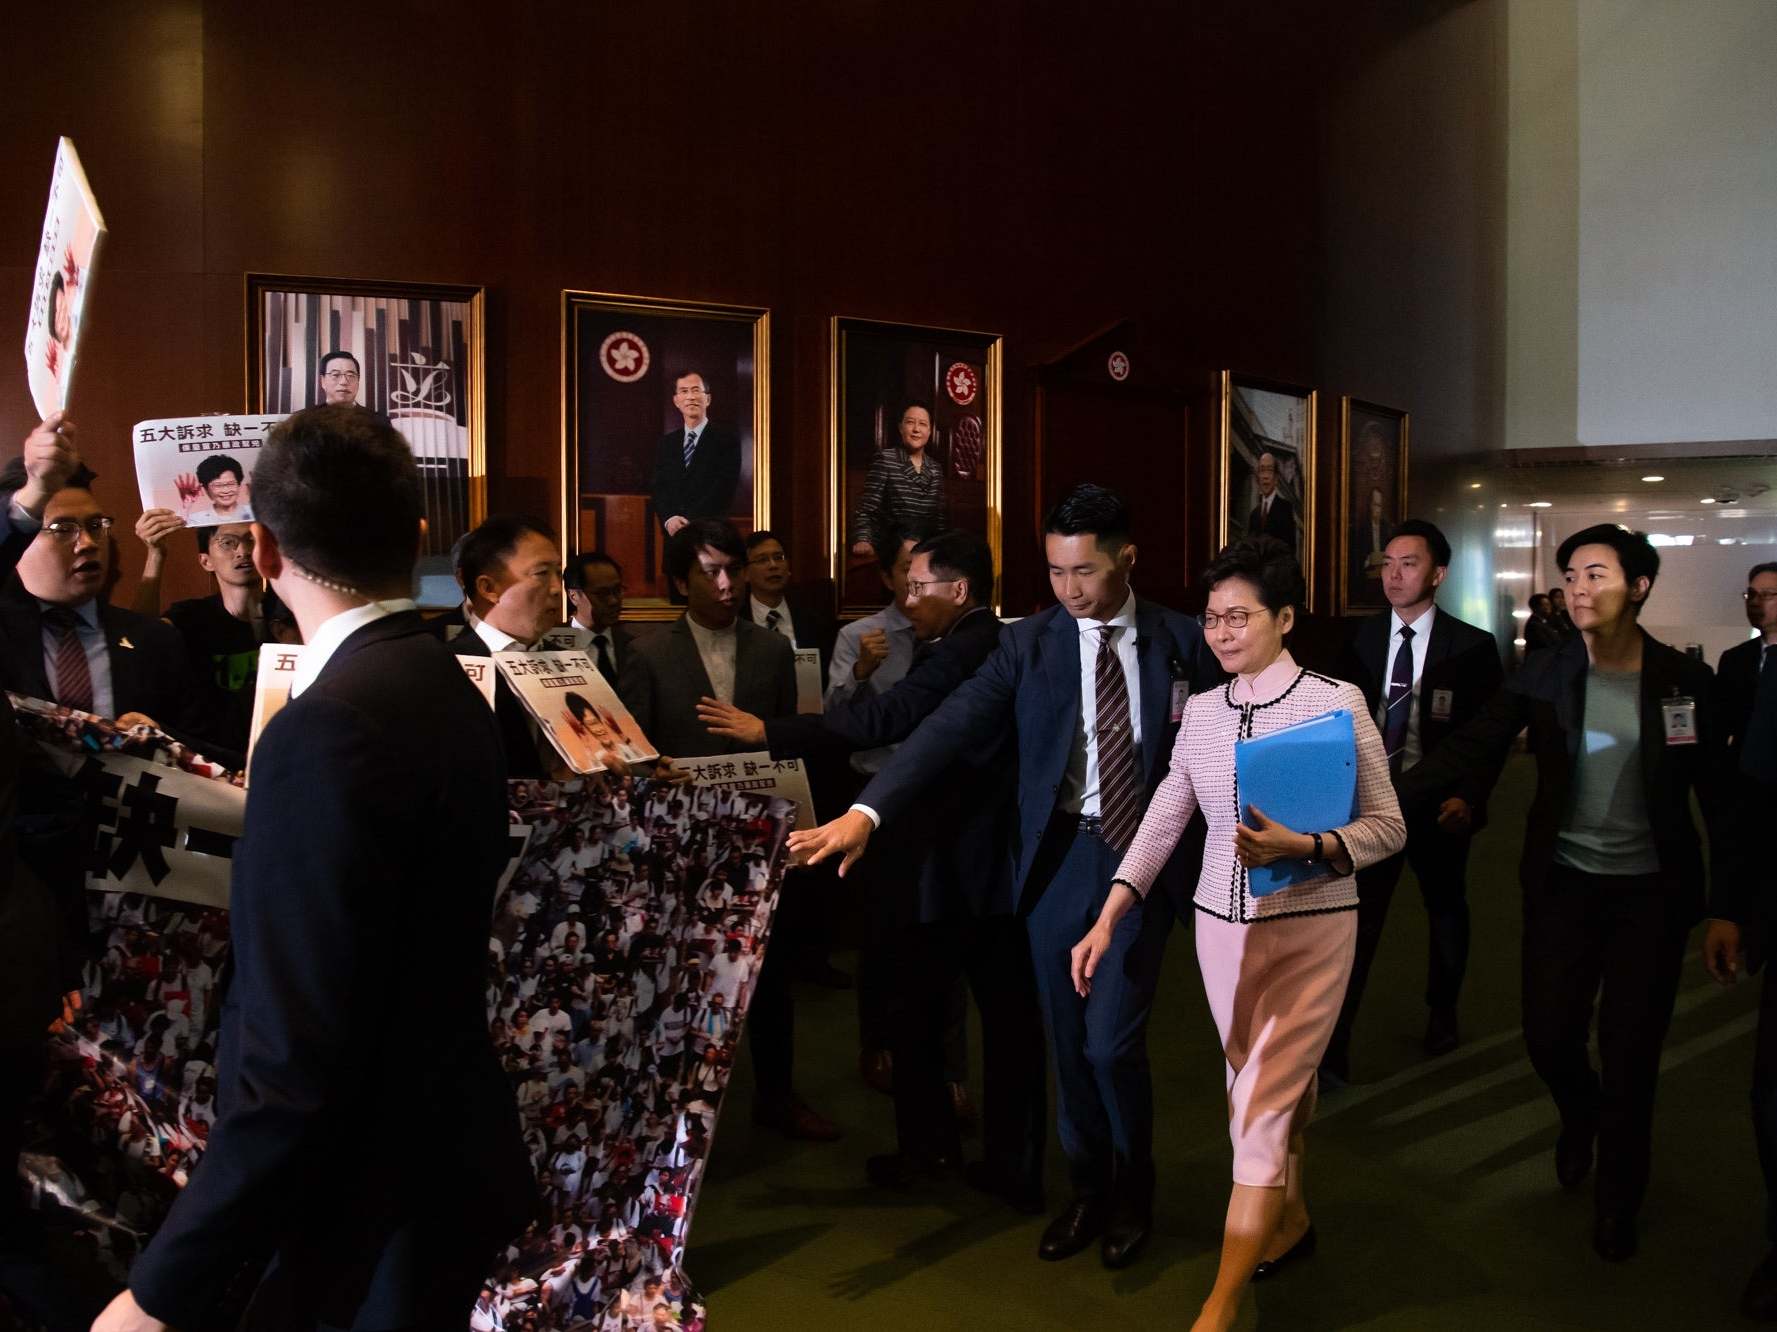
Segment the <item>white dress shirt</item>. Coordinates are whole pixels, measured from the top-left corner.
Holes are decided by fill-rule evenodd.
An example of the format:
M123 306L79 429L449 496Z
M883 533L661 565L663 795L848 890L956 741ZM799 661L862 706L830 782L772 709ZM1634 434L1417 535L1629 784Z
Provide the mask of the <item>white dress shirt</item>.
M839 631L830 664L823 710L830 712L866 693L884 694L894 687L910 670L916 645L915 629L897 603L891 602L878 612L843 626ZM853 672L859 658L861 637L874 630L882 630L888 638L888 654L867 679L859 681ZM848 759L853 770L865 776L879 771L898 746L892 745L856 751Z
M736 677L737 636L734 624L719 630L705 627L687 612L686 622L690 629L715 697L726 704L733 702Z
M1435 604L1410 624L1415 633L1411 641L1412 659L1412 684L1407 729L1401 752L1401 769L1404 773L1418 763L1422 756L1420 736L1421 684L1431 634L1437 610ZM1379 732L1385 727L1389 687L1398 653L1402 645L1401 630L1405 624L1397 611L1390 611L1389 647L1386 654L1375 719Z
M1107 621L1076 619L1079 636L1081 680L1081 707L1060 799L1060 809L1088 816L1100 815L1097 725L1096 667L1101 638L1099 631L1106 623L1114 628L1113 645L1124 672L1128 694L1133 744L1138 755L1142 738L1139 666L1136 646L1135 595L1132 589L1119 612Z
M416 604L412 599L401 598L385 601L371 602L335 614L322 623L306 646L293 674L289 696L293 701L316 680L331 657L347 638L359 629L390 615L415 609Z
M509 651L523 651L528 649L529 645L511 636L487 621L477 618L473 624L473 631L489 649L490 653Z
M798 646L795 639L791 613L787 600L774 607L768 607L756 597L749 597L749 603L753 621L761 627L769 629L782 635L794 647ZM776 623L768 623L769 617L775 612L778 617Z
M112 681L108 642L100 618L97 600L93 599L79 606L69 607L78 618L76 633L85 652L92 689L92 715L115 720L117 715ZM42 626L41 637L47 677L51 693L59 698L64 683L55 678L54 666L60 643L60 633L46 621ZM57 608L53 604L39 599L39 606L45 614ZM119 651L130 651L120 641Z

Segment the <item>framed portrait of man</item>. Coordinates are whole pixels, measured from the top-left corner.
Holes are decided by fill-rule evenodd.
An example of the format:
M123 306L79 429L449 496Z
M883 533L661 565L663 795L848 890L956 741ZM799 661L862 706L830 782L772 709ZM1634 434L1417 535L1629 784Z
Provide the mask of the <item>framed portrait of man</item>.
M247 401L249 412L287 413L326 403L355 403L383 413L413 448L424 486L427 529L419 562L416 598L423 607L455 607L463 600L449 559L453 545L485 516L484 294L478 287L247 274Z
M1408 413L1345 397L1341 401L1341 466L1338 598L1339 614L1388 608L1381 584L1384 549L1406 514L1408 491Z
M742 536L769 523L769 311L759 308L569 290L563 293L564 386L563 533L569 549L605 549L621 563L625 576L625 616L638 619L666 619L677 615L663 561L665 540L689 520L726 518Z
M835 317L832 326L831 506L833 570L842 615L853 617L880 610L885 599L878 556L898 546L901 535L957 527L979 534L990 544L998 568L1001 551L1001 397L1003 338L995 334Z
M1221 379L1221 414L1219 451L1220 505L1216 548L1243 537L1267 535L1282 541L1296 554L1309 588L1313 589L1314 511L1314 455L1318 398L1316 390L1222 371Z

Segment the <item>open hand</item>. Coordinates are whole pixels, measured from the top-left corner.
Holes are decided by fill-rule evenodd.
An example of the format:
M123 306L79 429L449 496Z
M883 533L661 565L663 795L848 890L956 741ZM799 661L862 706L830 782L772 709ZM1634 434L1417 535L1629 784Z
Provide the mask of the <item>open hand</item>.
M150 551L160 551L167 537L186 526L186 522L183 517L166 508L151 508L144 512L135 524L135 534Z
M695 706L698 718L712 735L733 739L749 745L760 746L765 743L766 729L762 719L731 704L706 696Z
M856 810L849 810L838 818L811 830L791 832L788 841L789 850L806 864L816 865L836 852L844 853L838 872L840 877L844 877L851 865L861 857L875 826L867 816Z

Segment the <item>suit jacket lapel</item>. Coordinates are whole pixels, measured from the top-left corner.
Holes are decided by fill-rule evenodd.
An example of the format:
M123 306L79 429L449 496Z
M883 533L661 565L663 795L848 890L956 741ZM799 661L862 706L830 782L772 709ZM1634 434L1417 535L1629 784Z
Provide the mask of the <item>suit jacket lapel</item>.
M1393 612L1374 614L1362 623L1353 646L1354 653L1364 669L1366 678L1359 683L1371 711L1377 709L1384 687L1383 674L1387 658L1387 647Z
M1162 739L1170 725L1171 705L1171 684L1170 661L1177 653L1177 645L1155 606L1138 598L1136 609L1136 642L1141 698L1141 757L1143 773L1151 778L1163 750Z
M714 696L714 691L688 622L688 613L673 626L672 632L675 636L675 649L681 656L681 671L685 672L685 677L700 682L700 696ZM738 690L740 676L740 655L737 641L736 668L736 686Z
M1059 716L1066 719L1068 725L1055 727L1057 733L1066 733L1070 745L1074 725L1078 723L1081 711L1081 684L1078 628L1073 618L1059 606L1044 637L1044 674Z
M142 655L127 634L120 633L109 606L101 603L99 607L99 622L105 636L110 669L114 711L119 714L146 706L144 683L145 665ZM158 718L164 724L173 724L169 719Z
M9 674L20 683L18 693L52 702L42 643L41 613L35 599L26 592L15 576L9 582L0 598L0 637L13 657L13 669Z

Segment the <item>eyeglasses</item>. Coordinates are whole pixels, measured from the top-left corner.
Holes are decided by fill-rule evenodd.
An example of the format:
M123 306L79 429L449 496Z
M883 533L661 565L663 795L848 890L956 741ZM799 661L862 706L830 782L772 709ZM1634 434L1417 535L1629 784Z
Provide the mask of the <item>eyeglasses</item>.
M250 534L238 535L226 535L213 538L210 543L213 548L227 555L232 555L244 550L253 550L256 541Z
M1252 615L1271 613L1265 608L1252 611L1236 610L1221 614L1205 612L1198 616L1199 622L1204 629L1213 631L1224 622L1231 628L1237 630L1245 629Z
M917 599L926 595L926 589L941 585L955 583L962 580L954 578L949 579L919 580L908 580L907 587L911 598Z
M110 515L96 515L83 520L69 519L58 519L45 524L42 530L63 541L72 541L82 529L88 534L96 538L112 528L115 521Z
M1743 598L1747 603L1762 602L1777 600L1777 590L1760 591L1749 589L1743 593Z
M334 382L357 382L360 378L360 372L353 370L329 370L322 375L323 380Z
M675 396L707 396L709 391L705 388L697 387L683 387L675 390Z
M751 556L748 561L750 565L760 565L787 564L787 555L782 551Z

